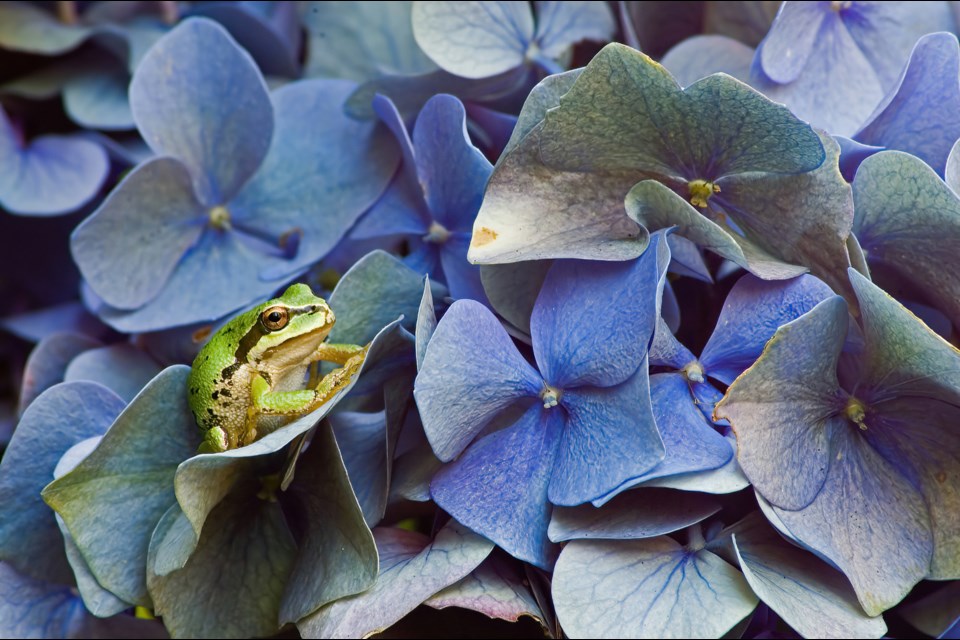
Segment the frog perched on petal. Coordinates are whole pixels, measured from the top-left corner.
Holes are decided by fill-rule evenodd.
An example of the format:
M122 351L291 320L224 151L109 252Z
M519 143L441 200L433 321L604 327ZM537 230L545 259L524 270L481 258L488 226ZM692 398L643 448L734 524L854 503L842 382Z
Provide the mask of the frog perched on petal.
M306 284L293 284L279 297L263 303L237 316L224 325L201 350L194 361L188 381L189 405L205 437L200 452L213 453L244 446L295 418L319 407L346 385L362 364L367 348L356 345L326 343L327 338L335 322L335 316L324 300L314 295ZM341 365L317 381L316 370L310 367L321 360Z

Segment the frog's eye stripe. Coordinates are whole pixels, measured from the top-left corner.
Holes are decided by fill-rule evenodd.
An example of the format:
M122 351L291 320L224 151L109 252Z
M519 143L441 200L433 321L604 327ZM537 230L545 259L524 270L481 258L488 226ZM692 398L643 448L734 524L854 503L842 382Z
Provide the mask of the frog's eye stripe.
M283 329L288 323L290 316L286 307L278 306L274 306L263 311L259 317L264 328L271 332Z

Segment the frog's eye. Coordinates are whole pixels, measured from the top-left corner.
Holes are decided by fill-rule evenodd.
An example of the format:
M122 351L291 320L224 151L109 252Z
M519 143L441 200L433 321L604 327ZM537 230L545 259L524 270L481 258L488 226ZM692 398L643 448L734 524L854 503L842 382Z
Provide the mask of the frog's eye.
M262 323L267 330L272 332L283 328L288 324L289 316L287 309L283 307L271 307L262 312L260 318Z

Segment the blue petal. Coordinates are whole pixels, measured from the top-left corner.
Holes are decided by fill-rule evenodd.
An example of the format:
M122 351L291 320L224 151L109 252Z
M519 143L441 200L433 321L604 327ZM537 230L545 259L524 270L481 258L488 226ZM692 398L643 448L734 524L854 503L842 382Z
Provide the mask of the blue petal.
M123 408L123 402L113 393L100 385L86 382L64 383L52 387L38 397L25 411L0 463L0 497L5 505L15 505L0 522L0 559L9 563L19 571L36 578L61 583L71 583L72 574L63 554L63 540L53 514L41 499L40 492L52 479L58 460L70 447L85 439L103 434Z
M769 31L762 45L759 57L763 70L770 79L778 83L783 84L795 81L811 58L821 26L825 19L837 19L830 7L816 3L794 2L782 6Z
M65 110L73 121L86 128L105 130L132 130L135 125L128 98L128 88L130 81L130 75L125 68L118 63L113 63L115 68L95 69L91 72L78 74L64 86L63 97Z
M468 575L489 555L492 549L491 543L451 520L440 530L432 541L419 533L393 528L378 528L374 532L380 557L380 575L375 585L368 591L355 597L341 599L297 623L300 632L305 638L330 637L368 637L389 627L411 612L431 596Z
M93 338L83 335L71 333L55 333L41 340L31 352L24 366L23 377L18 404L18 413L22 414L33 401L43 392L54 385L63 381L66 370L70 362L82 352L102 346L99 342Z
M550 569L555 552L547 537L550 508L547 493L563 428L563 414L559 409L545 410L536 403L513 425L484 437L475 443L458 459L442 468L435 476L431 484L431 494L435 502L459 522L491 540L513 556L544 569Z
M85 220L71 235L71 250L84 278L107 304L120 309L135 309L155 298L165 287L184 256L197 242L204 229L204 206L197 201L188 170L176 159L160 157L147 162L130 173L94 214Z
M670 272L682 276L689 277L713 284L713 280L702 253L695 243L679 235L669 235L668 240L671 256Z
M572 2L562 2L551 0L545 0L536 2L536 33L534 38L542 53L549 58L558 59L573 45L582 40L605 42L612 39L616 27L614 18L609 6L605 3L576 1Z
M403 162L401 170L410 177L414 177L416 173L416 160L413 143L411 139L402 115L398 110L396 104L387 96L377 93L373 98L371 105L375 115L388 127L400 146Z
M746 521L735 526L733 541L741 569L754 592L803 637L840 637L881 638L887 631L882 617L869 617L864 614L849 583L843 575L826 563L822 563L785 541L765 522L758 512L754 512Z
M656 424L662 436L666 454L659 464L642 476L643 480L686 473L716 469L727 463L732 458L730 448L722 435L713 429L695 403L687 380L681 374L657 374L650 378L650 390Z
M658 315L657 306L659 274L658 245L665 242L661 236L651 237L650 247L639 259L623 262L558 261L554 263L543 284L531 317L531 333L537 362L547 383L563 388L582 385L611 386L624 381L638 369L645 358ZM619 301L613 307L609 303L612 299Z
M569 414L549 486L549 498L552 503L565 506L575 506L621 490L660 462L664 455L664 445L649 401L650 391L646 362L630 378L616 387L601 388L583 387L564 391L560 402ZM724 454L730 455L724 443Z
M577 540L569 543L560 555L553 578L552 593L560 624L571 637L635 637L639 638L676 637L720 637L753 610L758 602L740 572L706 549L688 549L666 536L646 539L622 541Z
M651 366L667 366L680 371L689 364L697 361L696 357L683 345L677 340L663 319L659 317L653 340L650 346L649 359Z
M325 256L356 221L383 193L396 169L398 154L389 131L373 122L359 122L343 114L343 103L354 88L353 82L334 80L311 80L288 84L272 94L276 124L269 152L258 172L228 206L237 224L273 240L296 234L300 235L299 252L288 261L275 261L275 272L264 270L260 279L274 279L296 273Z
M789 511L774 507L774 511L793 535L837 565L851 582L862 606L868 615L875 616L902 600L929 571L934 543L923 495L902 476L896 468L879 455L854 425L846 423L833 430L827 461L829 467L824 485L814 501L800 511Z
M133 76L130 86L130 102L136 122L145 140L158 155L170 155L179 159L190 169L200 200L207 206L224 205L254 173L266 157L273 133L273 110L265 83L250 55L238 45L220 25L206 19L198 18L185 20L154 45L144 57Z
M707 375L729 385L759 357L765 345L779 327L805 314L820 302L833 294L830 288L817 278L807 275L785 281L764 281L748 274L740 279L730 291L719 316L716 327L703 351L700 360Z
M846 181L853 182L856 173L861 163L867 158L878 152L883 150L883 147L879 147L863 144L855 140L840 135L836 135L832 137L839 144L841 155L839 161L840 171Z
M524 333L530 335L530 319L535 302L547 273L552 265L551 261L527 261L525 262L485 265L480 266L481 283L493 309L509 323Z
M286 2L250 3L208 2L195 7L191 13L215 20L224 26L244 49L250 53L264 75L296 78L299 74L300 25L295 6ZM262 12L261 7L268 10Z
M99 383L111 390L128 403L139 393L144 386L160 372L161 366L145 352L129 344L120 343L97 349L92 349L80 354L69 363L63 376L65 381L87 380Z
M674 532L699 522L720 511L720 504L711 497L696 493L679 493L662 489L625 491L600 508L589 505L573 507L554 507L548 531L551 540L558 543L574 539L590 539L623 540L654 537Z
M329 418L342 454L344 465L368 526L374 526L382 519L386 506L388 486L387 433L384 412L371 413L341 412Z
M415 328L417 368L419 370L422 366L427 346L435 331L437 326L437 316L430 284L430 280L427 276L424 280L424 285Z
M717 469L663 477L644 482L640 487L660 487L692 492L698 492L721 495L735 493L751 485L744 475L736 459L737 443L732 431L724 437L731 452L730 460L723 466Z
M430 216L424 203L422 190L415 180L408 177L405 167L399 171L384 193L360 219L350 231L349 237L353 239L365 239L407 235L419 238L427 235L430 223Z
M671 49L663 56L661 63L673 76L681 86L686 87L707 76L719 72L725 73L743 82L747 82L755 51L750 47L735 39L720 35L696 35L682 41Z
M27 215L54 215L76 210L91 200L99 191L109 171L109 161L103 148L96 143L76 137L49 135L36 138L25 144L18 140L19 135L0 107L0 206L12 213Z
M12 638L72 638L76 637L105 638L167 638L164 628L155 621L145 621L126 615L120 615L107 619L96 618L84 609L83 604L73 588L65 585L33 580L19 574L6 564L0 563L0 635Z
M837 364L847 333L848 311L843 299L835 296L821 303L808 313L780 328L768 344L761 359L733 384L715 411L717 416L729 420L736 433L739 446L738 458L743 471L763 497L775 505L790 509L801 509L811 503L827 481L830 465L830 442L832 431L845 429L850 425L842 414L845 399L837 380Z
M897 88L891 92L863 127L854 136L855 140L864 144L905 151L922 159L939 174L943 175L948 156L955 140L960 137L960 48L955 35L946 33L936 33L921 38L916 44Z
M422 366L415 382L414 393L428 439L441 460L450 461L460 453L491 419L520 397L538 395L542 389L542 379L517 351L503 327L486 307L474 301L463 300L454 302L440 321L427 347Z
M470 241L470 234L453 234L441 247L439 253L444 276L452 297L458 299L469 298L489 305L481 280L480 267L469 263L466 258Z
M161 372L118 416L95 450L74 469L51 483L43 490L43 498L63 519L94 576L101 585L125 601L147 607L150 601L146 583L147 553L151 535L156 524L174 502L173 478L178 465L192 454L199 443L200 435L187 405L185 380L190 368L178 364ZM92 384L76 382L70 385Z
M483 197L483 192L493 167L479 150L471 144L466 128L466 113L462 104L457 98L444 94L432 98L425 104L417 120L413 136L417 174L433 218L450 231L470 231Z
M528 45L533 40L534 28L532 11L526 3L497 2L435 2L414 4L412 15L414 36L421 49L444 70L462 77L474 79L490 77L510 70L523 64Z

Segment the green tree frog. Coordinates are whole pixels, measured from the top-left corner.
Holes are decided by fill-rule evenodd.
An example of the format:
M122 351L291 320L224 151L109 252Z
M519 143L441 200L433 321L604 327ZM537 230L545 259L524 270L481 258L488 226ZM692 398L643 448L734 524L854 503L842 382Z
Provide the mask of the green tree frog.
M367 348L355 345L326 343L326 339L335 322L334 314L324 300L314 295L306 284L293 284L278 298L270 300L235 317L222 327L201 350L194 361L188 381L189 405L205 437L199 449L203 453L219 452L247 445L295 418L319 407L346 385L362 364ZM320 361L332 362L341 366L317 380L316 368L310 366Z

